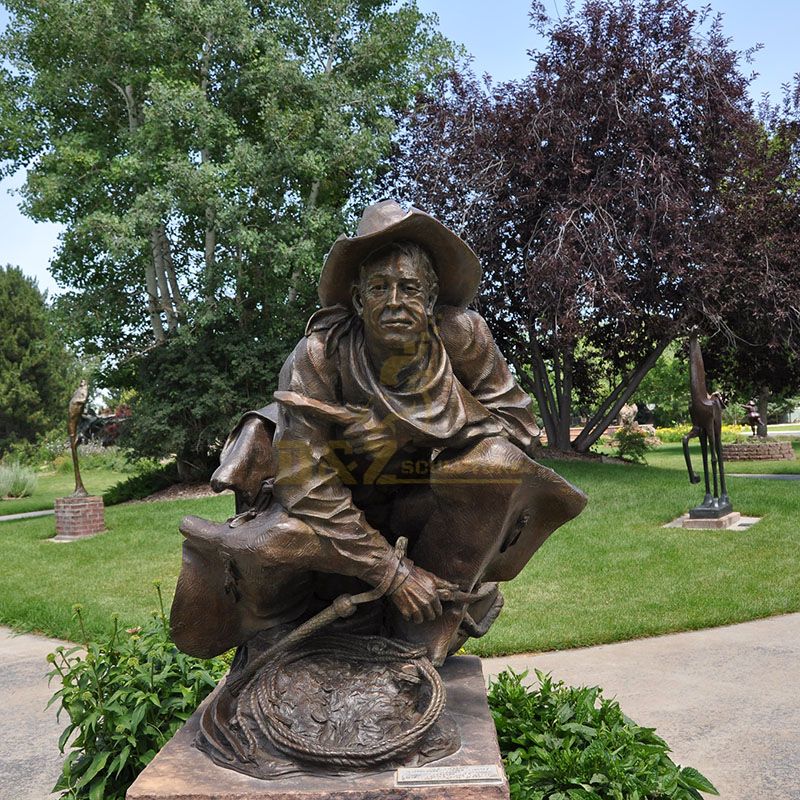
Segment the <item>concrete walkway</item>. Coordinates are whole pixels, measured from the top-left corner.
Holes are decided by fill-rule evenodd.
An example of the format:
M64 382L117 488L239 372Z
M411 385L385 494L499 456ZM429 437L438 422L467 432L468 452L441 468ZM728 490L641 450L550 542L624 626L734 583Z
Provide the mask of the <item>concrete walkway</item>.
M624 713L643 726L654 727L672 748L676 763L697 768L712 781L726 800L800 800L800 614L792 614L749 623L576 650L484 660L484 673L490 677L508 666L517 671L539 669L568 684L602 686L606 697L616 697Z
M0 522L4 522L34 518L53 515L55 512L53 508L45 510L17 513L19 514L0 515Z
M791 481L796 480L800 480L800 474L793 474L789 473L781 474L774 474L752 473L748 474L738 473L730 473L726 472L726 477L747 478L752 478L776 480Z
M56 707L44 710L48 700L59 687L55 680L49 687L45 676L50 667L45 657L63 642L34 635L15 635L8 628L0 627L0 747L0 800L40 800L53 796L49 793L61 771L62 757L57 748L58 738L69 720L64 714L60 723L56 722Z
M484 660L484 672L488 677L509 666L517 671L538 668L572 685L600 685L608 697L617 697L624 712L642 725L652 726L671 745L675 762L696 767L718 787L724 800L800 800L800 613L737 625L576 650ZM55 709L43 710L56 685L47 687L45 658L60 642L31 635L14 636L7 628L0 628L0 783L0 800L41 800L47 796L61 769L57 741L64 724L55 723Z

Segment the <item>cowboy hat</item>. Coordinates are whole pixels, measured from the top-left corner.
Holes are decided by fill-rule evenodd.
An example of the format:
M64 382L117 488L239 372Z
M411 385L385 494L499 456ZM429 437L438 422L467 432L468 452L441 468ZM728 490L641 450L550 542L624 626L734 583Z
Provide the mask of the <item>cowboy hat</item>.
M373 252L394 241L412 241L425 247L432 259L439 283L438 303L462 307L467 306L477 292L482 272L478 258L472 249L458 236L428 214L413 207L406 213L396 200L388 199L369 206L363 211L355 237L341 236L335 241L324 262L320 278L318 291L323 307L339 304L350 306L352 285L357 280L361 264Z

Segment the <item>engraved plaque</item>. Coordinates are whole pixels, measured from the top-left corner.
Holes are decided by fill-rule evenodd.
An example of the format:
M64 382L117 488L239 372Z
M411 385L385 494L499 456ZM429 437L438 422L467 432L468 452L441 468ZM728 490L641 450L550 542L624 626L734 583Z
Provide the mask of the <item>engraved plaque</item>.
M495 765L472 765L437 767L405 768L398 768L396 775L396 782L398 786L416 786L446 784L502 784L505 776L499 766Z

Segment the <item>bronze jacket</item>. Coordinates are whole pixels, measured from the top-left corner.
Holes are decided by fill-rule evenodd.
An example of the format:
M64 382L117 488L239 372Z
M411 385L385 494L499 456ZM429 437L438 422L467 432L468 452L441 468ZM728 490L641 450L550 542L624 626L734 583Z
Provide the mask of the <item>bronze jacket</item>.
M306 522L321 538L326 552L326 571L355 576L377 586L397 559L392 548L382 534L367 522L361 500L374 491L385 493L402 481L403 465L428 460L439 451L465 448L488 436L503 436L527 452L539 433L531 408L531 399L517 384L481 316L469 310L441 305L431 321L428 343L417 362L394 371L389 363L378 376L367 355L361 321L349 309L339 306L319 310L309 321L306 332L280 373L278 398L283 391L319 404L317 408L293 406L291 415L282 408L274 440L278 460L273 495L291 515ZM347 410L368 408L391 428L393 446L381 457L358 458L341 435L344 425L341 414L320 412L318 407Z

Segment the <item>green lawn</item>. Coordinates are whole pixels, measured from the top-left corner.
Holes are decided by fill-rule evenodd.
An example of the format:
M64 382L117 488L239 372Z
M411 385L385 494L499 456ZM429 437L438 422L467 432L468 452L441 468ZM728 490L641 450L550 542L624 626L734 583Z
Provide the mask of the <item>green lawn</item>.
M0 516L54 508L55 498L68 495L74 490L75 484L74 473L70 471L47 472L37 473L37 485L34 494L28 497L0 500ZM127 475L111 469L98 468L81 470L83 482L90 494L101 494L114 484L125 479Z
M733 461L725 462L726 473L754 474L800 474L800 440L791 442L796 456L795 460L759 461ZM647 454L647 462L652 466L682 471L687 474L681 443L669 443L660 446ZM696 438L690 441L690 453L694 470L702 477L702 460L700 447Z
M165 598L171 602L180 565L182 539L177 525L184 514L194 513L222 521L233 513L231 495L185 501L132 503L106 508L107 533L78 542L58 543L47 540L55 533L53 516L0 524L0 545L3 551L3 579L0 583L0 621L20 629L41 631L57 637L80 640L80 631L72 616L72 606L80 602L89 634L93 637L110 630L111 614L116 612L125 626L139 624L158 604L153 582L161 581Z
M587 492L591 500L582 516L555 533L516 580L505 587L506 609L485 639L471 643L469 649L482 655L565 648L736 622L800 609L800 484L731 477L729 487L735 509L764 519L745 533L685 530L660 527L701 500L700 487L689 485L678 445L666 445L651 456L649 466L570 462L548 463ZM92 636L108 629L112 612L117 611L126 625L138 623L156 606L152 580L161 580L167 599L172 595L179 567L181 538L176 525L186 512L221 520L232 512L230 496L200 500L124 505L106 509L110 533L77 543L55 544L46 540L53 532L53 518L1 524L0 535L4 558L4 578L0 586L0 622L76 640L78 632L70 614L73 603L80 602Z

